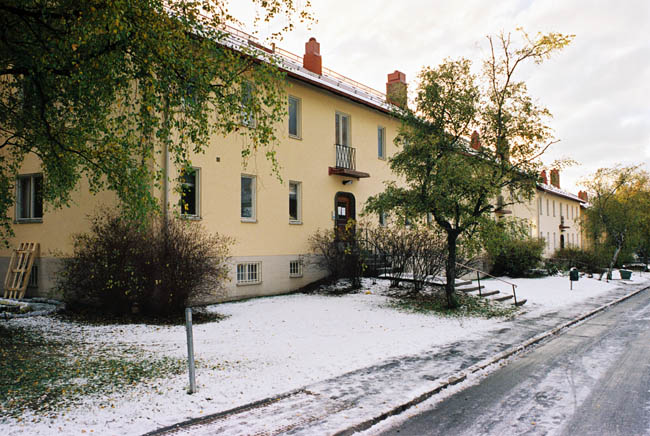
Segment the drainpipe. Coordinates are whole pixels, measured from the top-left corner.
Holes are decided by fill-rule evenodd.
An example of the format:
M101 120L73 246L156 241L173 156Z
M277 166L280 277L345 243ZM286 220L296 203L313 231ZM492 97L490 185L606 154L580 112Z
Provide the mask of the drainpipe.
M169 147L168 143L169 139L169 132L165 141L163 141L163 155L164 159L163 166L163 202L162 206L163 212L163 219L166 226L169 218ZM166 130L169 125L169 100L166 98L165 110L163 116L163 125Z

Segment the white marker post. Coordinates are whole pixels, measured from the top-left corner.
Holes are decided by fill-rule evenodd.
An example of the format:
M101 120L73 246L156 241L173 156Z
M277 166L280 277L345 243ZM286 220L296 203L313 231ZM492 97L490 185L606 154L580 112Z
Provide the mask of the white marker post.
M189 378L190 386L189 391L190 395L196 392L195 372L195 367L193 345L192 318L192 311L189 307L185 309L186 325L187 340L188 356Z

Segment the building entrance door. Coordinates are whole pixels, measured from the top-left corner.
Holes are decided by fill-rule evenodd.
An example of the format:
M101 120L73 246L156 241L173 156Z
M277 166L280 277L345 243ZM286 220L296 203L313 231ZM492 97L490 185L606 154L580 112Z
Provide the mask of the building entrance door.
M335 226L338 232L344 232L349 219L355 219L355 201L354 196L350 193L338 192L335 197Z

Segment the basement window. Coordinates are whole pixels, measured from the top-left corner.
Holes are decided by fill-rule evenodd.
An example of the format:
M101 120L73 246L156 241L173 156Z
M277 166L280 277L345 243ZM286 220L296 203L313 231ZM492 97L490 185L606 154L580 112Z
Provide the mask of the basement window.
M289 270L289 276L292 278L302 277L303 276L302 263L300 260L292 260L294 261L290 261Z
M237 264L237 269L236 273L237 285L245 285L256 284L261 283L261 262L246 262Z

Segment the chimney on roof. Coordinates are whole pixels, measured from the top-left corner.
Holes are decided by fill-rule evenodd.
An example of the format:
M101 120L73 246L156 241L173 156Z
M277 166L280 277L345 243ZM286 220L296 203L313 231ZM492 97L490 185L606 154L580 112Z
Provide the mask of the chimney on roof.
M386 90L386 99L388 103L404 108L407 106L407 86L405 74L397 70L392 73L389 73L387 77Z
M319 75L322 75L322 59L320 53L320 45L314 37L311 37L305 45L305 53L303 57L303 67L308 70Z
M558 170L553 168L550 172L550 179L551 185L559 189L560 189L560 175Z
M540 175L541 182L545 184L548 184L548 180L546 172L546 170L542 170L542 171Z
M481 144L478 133L475 129L471 135L470 146L473 150L479 151L481 148Z
M581 199L586 202L588 202L588 195L586 191L579 191L578 196Z

